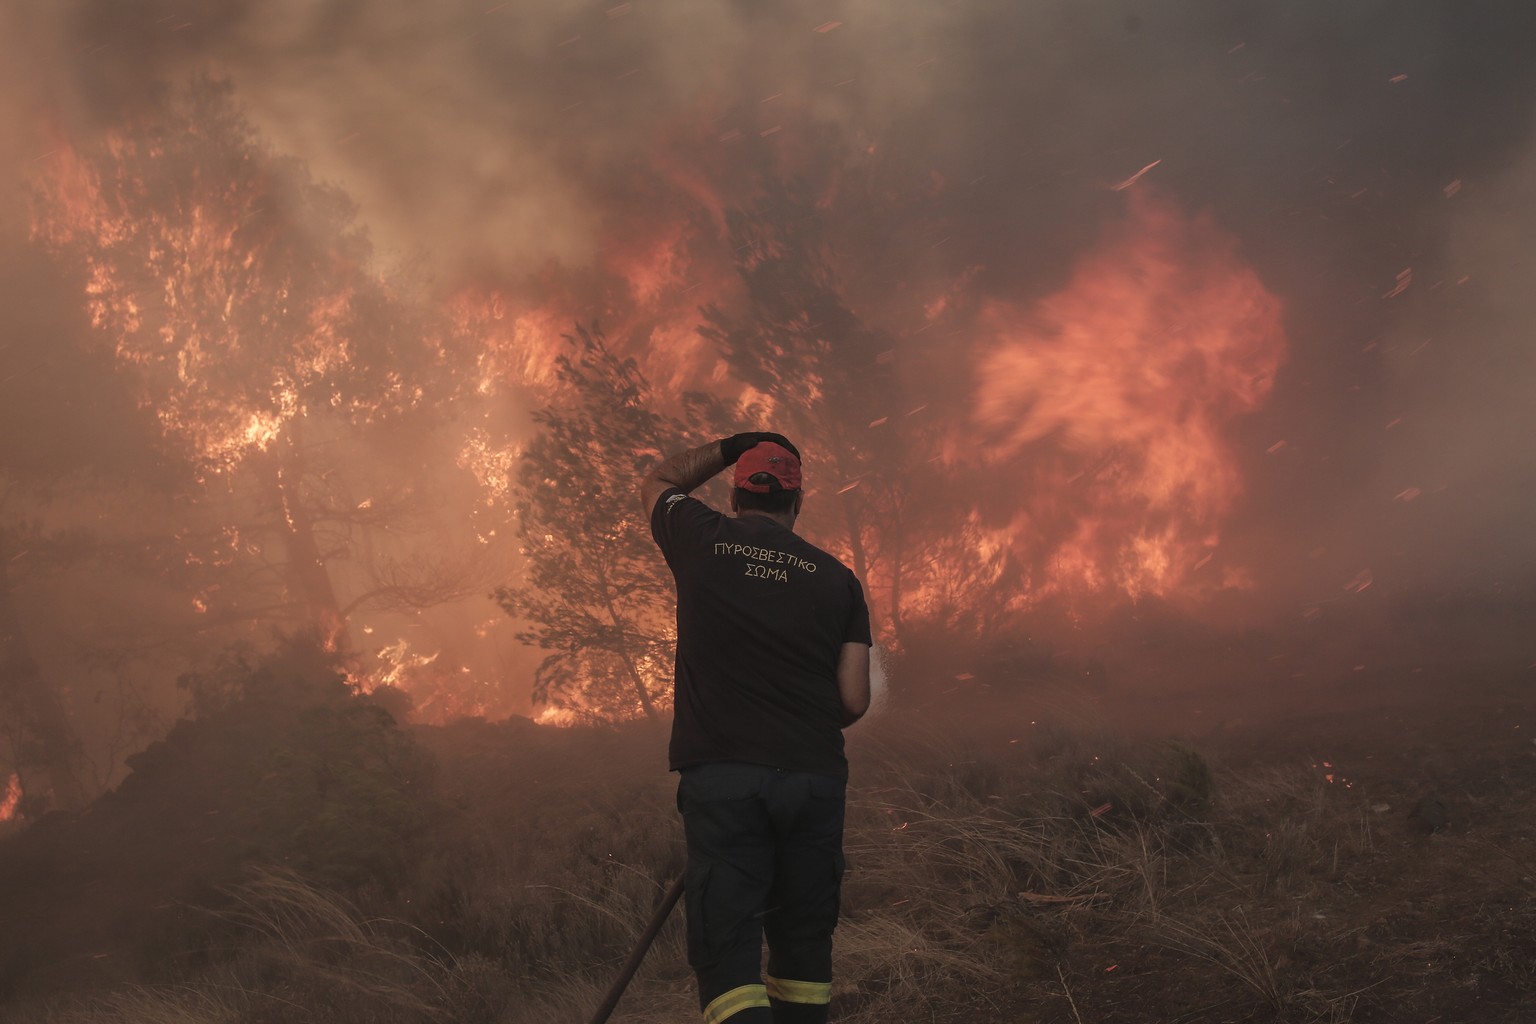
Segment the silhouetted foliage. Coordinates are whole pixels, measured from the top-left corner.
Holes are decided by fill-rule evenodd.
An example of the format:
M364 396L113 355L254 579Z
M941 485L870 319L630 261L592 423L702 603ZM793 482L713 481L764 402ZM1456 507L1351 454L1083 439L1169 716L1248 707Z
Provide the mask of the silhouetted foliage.
M398 873L413 841L427 822L421 800L431 781L431 767L382 704L355 693L333 658L308 639L286 641L276 653L253 663L237 657L212 673L187 678L197 718L179 722L166 739L127 759L133 773L110 799L133 800L141 791L164 803L167 793L233 816L228 828L233 855L283 863L327 885L347 887L369 882L388 884ZM235 806L216 806L235 793L242 798ZM205 773L202 781L186 782L195 768Z
M356 693L340 673L334 657L309 638L296 638L261 659L235 654L215 670L186 679L196 717L179 721L167 736L128 760L131 775L82 815L50 815L0 848L0 902L7 922L23 923L0 941L0 986L86 945L130 961L155 962L165 954L185 950L185 932L195 924L186 904L218 906L223 892L255 865L277 866L341 892L391 889L402 883L433 815L433 763L380 705Z
M753 205L728 213L731 246L749 306L737 315L713 306L706 308L702 337L714 344L736 376L769 398L773 409L773 427L797 440L806 456L807 486L813 506L807 524L809 534L845 557L865 585L878 623L900 632L905 571L922 546L911 535L916 514L910 495L924 492L932 438L922 438L901 401L901 381L895 370L898 338L866 321L851 307L839 278L834 248L810 190L803 184L771 184ZM930 536L944 536L953 524L928 522Z
M637 486L651 459L699 444L720 431L733 409L703 395L685 398L685 420L656 411L652 388L633 360L616 357L598 327L577 326L577 334L566 337L572 349L557 360L558 403L534 415L539 431L523 452L516 512L526 567L522 583L497 589L495 597L508 613L533 624L518 638L549 652L535 674L533 698L581 717L616 719L657 715L657 706L666 704L673 632L672 583L640 508Z

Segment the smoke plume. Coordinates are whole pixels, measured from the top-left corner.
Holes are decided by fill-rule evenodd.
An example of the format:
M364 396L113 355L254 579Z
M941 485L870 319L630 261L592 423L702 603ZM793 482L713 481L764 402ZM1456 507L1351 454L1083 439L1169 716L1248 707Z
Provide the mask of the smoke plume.
M967 429L995 432L998 352L995 310L1049 311L1098 244L1133 216L1128 196L1144 196L1211 230L1221 258L1249 267L1282 316L1286 347L1263 398L1220 422L1242 488L1223 500L1220 542L1229 582L1251 574L1262 603L1292 613L1373 587L1409 593L1528 584L1536 548L1522 522L1536 486L1529 393L1535 371L1525 325L1531 320L1535 67L1526 53L1536 17L1526 3L1368 2L960 2L516 4L281 0L276 3L81 0L8 8L1 25L0 125L17 144L6 159L6 231L23 230L27 184L49 173L51 154L126 124L162 90L206 73L227 77L265 142L349 193L384 260L425 272L439 297L493 293L519 326L616 312L606 278L623 277L636 322L691 337L699 304L733 302L729 210L745 207L772 182L805 182L850 305L867 325L893 336L904 408L932 403L951 423L934 456L974 466ZM1014 353L1037 372L1049 373L1048 346ZM558 293L558 312L535 308Z

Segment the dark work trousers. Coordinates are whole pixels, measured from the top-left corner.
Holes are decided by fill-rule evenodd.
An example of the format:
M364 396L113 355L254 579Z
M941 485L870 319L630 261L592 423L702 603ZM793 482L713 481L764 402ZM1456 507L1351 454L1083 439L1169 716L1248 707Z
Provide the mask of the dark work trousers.
M830 999L832 934L838 919L840 886L844 867L842 844L846 782L839 777L741 763L714 763L682 769L677 798L687 838L686 896L688 957L697 977L705 1024L824 1024ZM769 946L768 977L760 971L763 939Z

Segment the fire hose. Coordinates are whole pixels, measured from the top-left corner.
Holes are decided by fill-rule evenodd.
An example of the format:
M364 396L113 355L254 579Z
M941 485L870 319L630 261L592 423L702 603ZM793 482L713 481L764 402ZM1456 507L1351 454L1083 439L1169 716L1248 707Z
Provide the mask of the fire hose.
M680 875L668 889L652 916L645 930L623 966L618 977L605 996L592 1019L590 1024L604 1024L609 1018L659 932L684 891L684 878Z

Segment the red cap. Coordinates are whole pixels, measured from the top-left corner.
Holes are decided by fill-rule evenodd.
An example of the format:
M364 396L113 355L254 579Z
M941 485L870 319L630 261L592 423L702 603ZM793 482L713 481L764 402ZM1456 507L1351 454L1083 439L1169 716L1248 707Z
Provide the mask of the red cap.
M775 442L763 441L745 451L735 464L734 486L756 493L769 494L773 488L769 482L754 483L751 478L761 473L766 473L778 481L783 490L798 490L801 486L801 460L792 452Z

